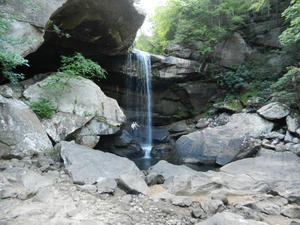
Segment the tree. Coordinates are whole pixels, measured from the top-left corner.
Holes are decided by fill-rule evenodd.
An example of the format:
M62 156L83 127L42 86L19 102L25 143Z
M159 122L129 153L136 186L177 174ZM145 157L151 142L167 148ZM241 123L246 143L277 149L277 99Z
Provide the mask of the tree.
M280 39L282 45L287 46L293 45L298 43L300 39L300 0L292 0L289 7L282 13L282 16L288 21L290 21L290 26L281 34Z
M285 98L291 101L291 103L297 103L299 110L300 108L300 68L296 66L291 66L287 68L287 72L274 84L271 86L274 90L273 96ZM281 15L288 21L290 21L290 26L282 33L280 37L280 41L283 46L290 47L292 46L297 52L299 48L295 46L299 46L300 40L300 0L292 0L289 7Z
M245 21L248 17L248 12L250 5L249 1L245 0L168 0L167 5L156 9L155 15L151 18L154 25L154 29L153 44L164 48L169 41L183 42L188 43L195 40L199 41L200 40L204 43L204 47L200 52L203 54L210 52L212 45L216 43L228 35L233 31L245 25Z

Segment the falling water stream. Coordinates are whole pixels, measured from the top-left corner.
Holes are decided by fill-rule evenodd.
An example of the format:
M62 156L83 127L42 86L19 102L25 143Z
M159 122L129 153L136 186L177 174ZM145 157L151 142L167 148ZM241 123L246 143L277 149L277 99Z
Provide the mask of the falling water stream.
M144 133L141 135L134 135L137 141L141 146L144 152L144 161L150 161L151 157L150 153L153 146L152 139L152 127L151 98L151 59L149 53L144 52L142 51L134 50L133 53L128 55L128 59L127 66L129 74L134 75L128 77L126 85L129 90L135 92L135 96L134 103L128 101L127 105L130 105L135 115L134 118L138 123L141 127L139 128L137 133L139 134Z

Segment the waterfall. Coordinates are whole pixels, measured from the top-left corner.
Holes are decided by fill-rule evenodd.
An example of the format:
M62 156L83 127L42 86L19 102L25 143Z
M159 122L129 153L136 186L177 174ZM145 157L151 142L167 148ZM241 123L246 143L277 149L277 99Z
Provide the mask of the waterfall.
M134 91L135 99L135 103L127 102L127 106L133 110L134 118L142 126L139 130L144 130L144 137L138 140L142 147L145 153L144 158L150 158L150 153L152 146L152 124L151 101L151 75L152 77L151 68L151 61L150 54L142 51L134 50L133 54L129 54L127 64L127 73L132 75L127 78L126 82L127 90Z

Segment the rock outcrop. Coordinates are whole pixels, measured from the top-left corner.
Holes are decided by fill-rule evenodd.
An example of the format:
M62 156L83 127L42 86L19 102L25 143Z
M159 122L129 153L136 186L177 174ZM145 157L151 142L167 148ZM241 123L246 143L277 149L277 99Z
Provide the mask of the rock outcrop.
M229 122L225 125L213 128L207 128L201 131L197 131L179 138L176 143L176 148L174 154L174 160L181 162L212 164L216 163L220 165L224 165L230 162L244 157L257 151L261 144L252 138L257 138L262 134L271 132L274 125L270 122L263 119L256 114L247 114L241 113L239 114L235 114L231 117Z
M249 56L253 53L253 51L247 44L243 38L239 33L234 33L229 39L224 41L216 46L214 55L220 60L220 65L226 67L238 66L245 62Z
M153 76L162 79L182 79L195 74L199 72L201 67L201 64L196 61L179 58L170 56L166 56L158 55L151 54L152 70L152 72Z
M46 0L22 1L14 0L9 1L2 1L0 4L1 5L0 10L1 14L15 15L7 17L7 21L9 25L9 29L7 33L8 37L9 37L7 42L1 43L7 49L18 53L23 56L26 56L31 53L37 50L41 46L44 41L44 34L50 18L53 13L65 3L68 1L66 0L55 0L50 2ZM12 42L8 41L10 40L15 40Z
M57 104L58 108L56 113L49 119L42 119L42 123L49 136L57 143L65 139L72 134L77 142L90 147L94 147L98 142L101 135L113 134L117 132L120 126L125 120L125 116L123 113L116 100L113 99L106 96L98 86L90 80L83 78L78 79L72 78L67 80L67 87L63 88L50 88L46 89L42 87L55 80L55 75L52 75L43 80L28 87L22 94L31 102L38 102L40 98L48 98ZM59 83L66 82L64 77Z
M53 147L37 116L33 113L27 105L20 101L15 99L9 98L5 98L0 95L0 157L20 157L31 156L39 154L46 154L52 151Z
M134 41L137 31L143 23L145 17L139 6L137 1L125 0L127 1L113 1L105 0L101 1L91 0L86 0L82 1L76 0L55 0L50 2L45 0L21 1L14 0L10 1L1 1L0 12L4 14L15 15L7 18L7 20L10 25L8 32L8 36L15 42L8 42L3 43L5 48L16 52L24 56L36 51L44 42L44 34L46 40L58 48L70 48L82 52L93 54L115 55L126 53Z
M94 0L86 0L82 1L78 0L68 0L63 6L52 15L51 20L56 25L65 33L69 34L71 38L60 38L52 32L46 33L47 42L51 43L59 47L68 48L89 54L97 55L101 54L106 55L120 55L126 53L133 43L135 39L136 33L144 21L145 17L144 13L139 6L139 2L135 0L116 1L104 0L100 1Z

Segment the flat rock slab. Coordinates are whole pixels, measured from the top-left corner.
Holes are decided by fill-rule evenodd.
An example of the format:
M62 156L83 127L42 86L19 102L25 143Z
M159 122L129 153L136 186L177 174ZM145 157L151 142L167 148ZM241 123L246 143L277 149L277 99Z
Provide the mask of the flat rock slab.
M74 183L84 184L87 183L96 183L99 178L110 178L115 179L119 178L123 174L128 174L139 177L143 176L142 172L139 170L133 162L126 158L120 157L110 153L106 153L73 143L62 141L54 147L59 151L64 163L66 169L71 176Z
M253 220L248 220L243 218L242 216L228 212L225 212L214 215L213 217L212 217L208 219L203 222L198 223L195 225L269 225L266 223Z
M198 173L194 170L190 169L190 168L183 165L174 165L167 162L163 160L160 161L149 169L149 175L153 174L158 175L162 175L165 180L166 180L169 178L176 176L182 176L186 175L191 176L195 175Z
M267 150L263 149L257 157L253 158L249 158L237 161L224 166L219 170L232 174L246 174L250 175L253 179L272 183L277 182L288 181L286 182L299 181L300 179L300 158L293 153L289 152L276 152L271 150Z
M277 102L275 102L264 106L257 111L259 115L260 115L266 119L271 120L278 120L286 117L290 112L289 108L285 105Z
M44 187L53 185L55 181L54 177L47 176L43 176L38 173L28 169L20 168L9 168L0 173L0 198L13 198L26 199L31 196L37 193L40 189Z

